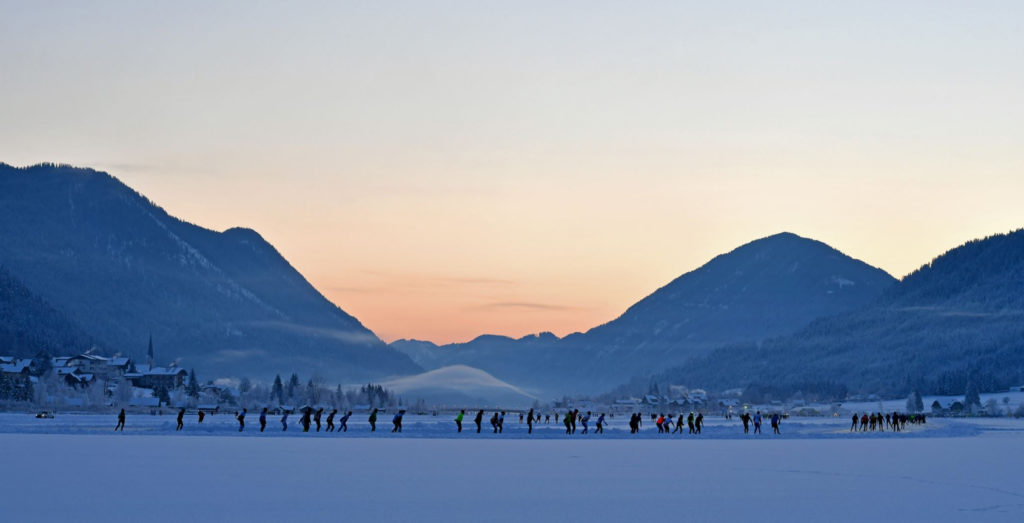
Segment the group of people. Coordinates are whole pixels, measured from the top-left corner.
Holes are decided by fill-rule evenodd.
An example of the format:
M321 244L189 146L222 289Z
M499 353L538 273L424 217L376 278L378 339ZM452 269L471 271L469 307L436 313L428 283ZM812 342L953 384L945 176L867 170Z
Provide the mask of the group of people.
M863 413L858 416L858 413L853 413L850 431L853 432L859 431L863 432L870 431L884 431L887 429L898 432L905 430L908 422L912 424L922 424L926 423L926 417L922 414L910 414L896 412L883 414L879 412L877 413Z
M907 423L920 424L927 422L923 414L879 413L856 413L852 414L850 431L904 431ZM704 424L704 414L691 412L686 416L680 414L673 422L673 414L650 414L660 434L683 433L683 426L687 428L689 434L701 434ZM568 409L562 418L566 434L575 434L579 423L582 427L581 434L588 434L593 414L590 410L582 413L577 409ZM316 433L321 431L324 408L303 407L299 423L303 432L309 432L314 425ZM354 412L349 411L336 418L340 411L335 408L326 415L326 432L347 432L349 420ZM759 410L754 413L744 412L739 416L745 433L749 433L752 425L754 434L760 434L764 416ZM493 434L503 434L506 411L495 411L489 419ZM534 422L540 423L542 417L531 409L525 414L519 413L520 423L526 422L528 429L528 434L532 434ZM629 425L631 434L639 433L644 417L639 411L630 415ZM392 433L401 433L405 410L399 410L392 418ZM781 416L776 412L767 417L774 434L780 434ZM247 409L243 408L240 412L235 412L239 432L244 432ZM595 422L594 433L603 433L607 415L601 412ZM120 409L114 431L123 431L125 426L125 409ZM463 408L455 417L456 431L461 434L463 428L462 423L467 412ZM267 425L268 408L264 407L259 417L259 431L264 432ZM375 432L379 409L374 408L368 418L371 432ZM481 433L485 410L479 410L474 418L477 433ZM176 431L183 430L186 410L182 408L178 411ZM280 420L282 431L287 431L290 412L284 412ZM206 414L201 408L198 412L198 423L202 424ZM550 415L544 415L545 420L550 420Z

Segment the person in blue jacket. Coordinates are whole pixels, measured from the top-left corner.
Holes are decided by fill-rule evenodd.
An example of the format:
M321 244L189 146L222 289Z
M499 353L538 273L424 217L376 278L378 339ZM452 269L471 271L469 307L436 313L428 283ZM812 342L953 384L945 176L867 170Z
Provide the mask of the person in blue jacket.
M396 414L393 419L393 423L394 427L392 431L393 433L398 432L402 432L402 419L405 412L404 410L399 410Z
M247 411L244 407L241 413L236 413L236 418L239 423L239 432L245 431L244 430L245 423L244 422Z
M596 422L595 433L604 433L603 427L605 422L605 413L601 413L599 417Z

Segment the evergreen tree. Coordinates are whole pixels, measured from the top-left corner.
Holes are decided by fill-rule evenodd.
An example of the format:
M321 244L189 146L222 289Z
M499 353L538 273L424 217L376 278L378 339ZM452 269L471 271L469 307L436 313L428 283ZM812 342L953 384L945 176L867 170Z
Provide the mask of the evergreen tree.
M166 387L162 386L155 387L154 392L155 396L165 405L170 405L170 400L169 393Z
M300 382L298 377L296 373L292 373L291 377L289 379L286 390L289 400L294 400L295 396L296 389L300 386Z
M148 360L148 365L150 365L151 371L154 364L154 359L153 342L152 335L150 335L149 338L147 354Z
M194 369L191 369L188 382L186 389L187 395L193 398L199 398L200 388Z
M283 403L283 384L281 378L279 374L277 374L274 380L271 391L271 399L279 403Z
M972 413L981 408L980 392L972 379L967 384L965 395L964 408Z
M907 399L906 406L906 411L915 413L922 412L924 409L923 400L918 390L914 390Z

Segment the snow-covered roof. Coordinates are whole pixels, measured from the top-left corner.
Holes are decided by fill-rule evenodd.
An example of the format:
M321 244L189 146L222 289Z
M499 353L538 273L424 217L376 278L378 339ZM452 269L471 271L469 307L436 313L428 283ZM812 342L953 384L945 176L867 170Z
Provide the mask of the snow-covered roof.
M10 363L0 364L0 371L7 373L12 373L16 374L25 372L31 365L32 361L31 359L22 359L16 360Z
M120 367L129 365L131 359L127 357L118 357L116 358L112 358L106 363L110 366Z
M173 368L156 367L143 374L150 375L159 375L170 376L179 375L183 373L187 375L187 371L183 368Z
M68 358L68 361L77 360L83 360L94 361L98 362L107 361L108 359L104 357L92 354L82 354Z

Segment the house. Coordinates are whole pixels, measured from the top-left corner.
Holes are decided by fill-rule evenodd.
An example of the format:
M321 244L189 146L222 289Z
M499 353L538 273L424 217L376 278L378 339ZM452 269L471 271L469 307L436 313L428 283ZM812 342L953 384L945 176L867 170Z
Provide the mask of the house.
M162 387L168 390L172 390L183 387L188 376L188 371L183 368L169 367L155 367L151 368L147 365L138 365L135 373L129 372L125 373L124 377L131 381L134 387L156 389Z
M26 378L30 375L32 363L32 359L20 359L8 357L5 357L3 362L0 362L0 370L6 377L21 379Z
M66 367L70 367L77 368L80 373L94 374L102 377L105 379L108 372L108 358L88 353L83 354L71 357L66 360Z

